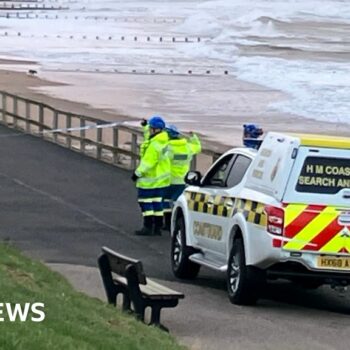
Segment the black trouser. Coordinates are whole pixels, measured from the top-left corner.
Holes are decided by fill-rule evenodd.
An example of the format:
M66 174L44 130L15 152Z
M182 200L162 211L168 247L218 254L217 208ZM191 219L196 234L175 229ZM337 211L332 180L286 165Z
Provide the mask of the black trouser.
M156 229L161 229L163 225L163 216L144 216L143 219L144 223L144 227L149 229L153 229L153 227Z

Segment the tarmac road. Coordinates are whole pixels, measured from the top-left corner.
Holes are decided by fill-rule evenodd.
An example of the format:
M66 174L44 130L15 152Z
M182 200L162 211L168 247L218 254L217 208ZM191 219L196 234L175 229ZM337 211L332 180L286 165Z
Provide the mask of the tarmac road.
M224 277L204 269L195 281L183 283L175 280L170 270L169 253L169 236L155 237L135 237L132 232L141 225L141 217L136 201L136 192L130 180L130 173L102 163L31 136L12 137L16 132L0 126L0 239L11 241L27 254L47 262L94 266L101 246L105 245L120 252L142 260L148 275L161 280L167 285L185 293L186 297L176 309L165 310L162 320L179 340L194 349L294 349L350 349L350 296L349 291L342 295L326 287L313 291L307 291L287 283L275 283L269 286L256 307L243 307L231 305L227 299Z

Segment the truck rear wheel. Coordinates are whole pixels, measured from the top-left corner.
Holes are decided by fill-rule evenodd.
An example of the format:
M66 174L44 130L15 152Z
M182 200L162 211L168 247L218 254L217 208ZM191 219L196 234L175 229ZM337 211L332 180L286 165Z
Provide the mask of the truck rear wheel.
M178 216L176 220L174 231L172 236L171 245L171 260L172 270L175 276L179 278L186 279L194 279L198 274L201 266L189 260L189 256L194 253L193 248L186 246L186 239L185 224L183 216Z
M251 305L255 304L259 297L259 293L265 282L265 272L253 266L246 266L243 239L236 239L233 244L229 257L227 273L227 281L228 295L231 303L241 305Z

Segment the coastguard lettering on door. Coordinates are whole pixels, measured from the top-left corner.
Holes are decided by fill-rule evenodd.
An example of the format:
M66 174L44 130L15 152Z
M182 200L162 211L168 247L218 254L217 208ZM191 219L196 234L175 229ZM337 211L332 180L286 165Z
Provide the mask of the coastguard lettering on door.
M348 159L317 157L307 157L304 164L300 175L298 179L297 187L297 191L302 192L316 192L317 188L322 193L326 193L333 194L344 188L350 188L350 168Z
M194 221L193 226L193 231L194 235L199 236L205 237L209 239L217 240L221 240L222 234L222 230L221 226L211 224L203 222Z

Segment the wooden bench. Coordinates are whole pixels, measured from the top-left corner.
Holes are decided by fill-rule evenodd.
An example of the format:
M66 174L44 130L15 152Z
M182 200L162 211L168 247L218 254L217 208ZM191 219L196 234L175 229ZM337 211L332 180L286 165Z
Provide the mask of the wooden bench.
M138 319L145 321L145 311L147 307L151 307L151 315L150 324L157 326L165 330L168 330L160 324L160 317L161 309L167 307L173 307L177 306L179 299L184 298L184 294L175 291L147 278L143 269L142 262L122 255L106 247L102 247L102 254L98 260L99 267L107 297L109 303L116 306L117 302L117 298L119 294L123 294L123 302L122 307L124 311L134 311Z

